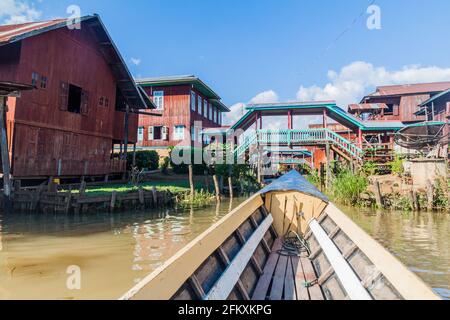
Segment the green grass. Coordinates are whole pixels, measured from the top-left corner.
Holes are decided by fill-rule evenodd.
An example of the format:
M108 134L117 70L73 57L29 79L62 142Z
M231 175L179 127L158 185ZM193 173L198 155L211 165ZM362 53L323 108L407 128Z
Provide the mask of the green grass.
M165 181L157 181L147 182L140 184L145 190L151 190L154 186L159 191L169 191L172 193L181 193L189 191L189 183L187 179L185 180L176 180L164 182ZM106 196L111 194L114 191L121 193L126 193L139 190L137 189L139 188L130 184L108 184L110 185L95 186L91 186L86 188L86 195L90 197ZM197 190L206 189L202 182L196 182L195 187ZM77 190L75 193L79 192Z

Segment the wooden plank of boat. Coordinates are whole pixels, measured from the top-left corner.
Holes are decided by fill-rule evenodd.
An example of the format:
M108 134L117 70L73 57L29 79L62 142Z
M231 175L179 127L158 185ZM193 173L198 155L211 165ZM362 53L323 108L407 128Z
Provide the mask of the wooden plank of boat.
M337 247L331 240L317 221L314 219L308 224L331 265L350 299L355 300L372 300L371 296L363 286L361 282L348 263L341 254Z
M263 201L260 194L253 196L215 224L167 261L160 267L120 298L124 300L136 299L141 300L169 300L201 265L214 251L224 243L226 239L248 219L250 215L263 205Z
M381 273L402 296L405 300L439 300L439 297L422 281L376 241L361 229L347 216L333 204L329 204L325 212L341 229L358 247L376 267Z
M252 235L219 279L206 296L204 300L226 300L229 296L241 276L243 271L250 261L253 255L264 236L269 229L273 222L273 217L269 214L258 228Z
M292 262L292 258L291 256L288 260L284 288L284 300L297 300L296 296L295 287L295 282L293 269Z
M275 242L273 246L272 251L266 264L264 268L263 274L261 277L253 294L252 299L253 300L261 301L266 300L267 293L278 261L279 257L278 251L282 249L282 241L278 238Z
M280 255L278 263L274 274L271 291L270 294L270 300L274 300L277 301L282 299L284 285L285 281L285 277L288 257L284 255Z
M311 262L309 258L303 255L300 258L300 262L301 262L304 273L305 281L301 285L305 286L308 285L307 289L309 294L309 299L312 300L324 300L324 297L321 289L319 285L315 283L317 279L316 273Z
M293 270L295 274L295 288L296 292L297 300L310 300L308 290L304 284L306 283L306 279L301 261L300 262L300 257L292 257L291 261L292 261Z

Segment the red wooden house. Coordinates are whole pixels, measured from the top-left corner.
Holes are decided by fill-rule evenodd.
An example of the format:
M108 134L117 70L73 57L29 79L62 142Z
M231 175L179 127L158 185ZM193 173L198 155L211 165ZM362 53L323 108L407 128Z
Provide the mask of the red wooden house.
M155 112L159 112L162 117L155 117L144 115L140 115L139 120L138 141L138 146L145 149L153 149L158 151L162 155L167 155L168 147L175 146L191 146L195 141L201 144L199 130L195 130L195 122L200 123L203 129L208 128L218 128L222 126L222 114L230 111L221 101L221 97L196 76L177 76L175 77L166 77L137 80L137 82L153 100L157 108Z
M360 104L353 104L349 106L349 112L358 116L366 120L395 120L400 121L406 124L424 121L426 117L416 114L420 109L420 104L450 88L450 82L438 82L433 83L410 84L404 85L382 86L378 87L375 92L363 98Z
M31 178L97 176L119 173L125 171L125 161L116 157L113 152L114 144L135 143L137 139L138 110L155 107L142 90L137 87L118 50L99 17L95 15L81 18L79 29L69 26L67 21L62 19L43 22L14 25L0 26L0 80L35 85L35 90L23 93L21 98L8 98L7 127L13 179ZM128 132L125 132L125 118L128 118Z

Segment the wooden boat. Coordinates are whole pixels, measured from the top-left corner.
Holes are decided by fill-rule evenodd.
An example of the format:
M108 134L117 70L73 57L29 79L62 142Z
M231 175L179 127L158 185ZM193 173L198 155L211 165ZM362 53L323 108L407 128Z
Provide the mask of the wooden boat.
M279 179L246 201L201 235L124 295L121 299L152 300L340 300L346 299L359 300L429 300L438 299L432 290L373 239L364 232L322 194L296 172L292 171Z

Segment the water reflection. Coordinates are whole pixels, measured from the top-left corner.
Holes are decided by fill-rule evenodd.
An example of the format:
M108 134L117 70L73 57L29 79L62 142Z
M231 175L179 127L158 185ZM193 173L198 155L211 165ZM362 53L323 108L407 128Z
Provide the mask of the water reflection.
M233 204L227 201L208 209L170 210L116 214L76 215L67 216L55 215L13 215L0 217L0 299L116 299L201 233L228 213L230 209L245 199L235 199ZM82 291L68 291L65 286L67 277L66 268L71 265L78 265L82 270Z
M117 214L74 215L69 216L55 215L20 215L0 216L0 299L113 299L117 298L230 211L246 199L235 199L231 204L230 200L203 210L166 210ZM450 216L446 214L411 214L375 212L370 210L362 211L351 208L343 208L354 220L429 284L443 297L450 298ZM82 270L82 291L71 291L66 288L67 275L66 270L69 265L78 265Z
M432 286L435 292L445 298L450 300L450 215L447 213L418 213L386 212L370 210L357 210L354 208L342 208L348 215L366 231L382 244L386 248L427 283Z

